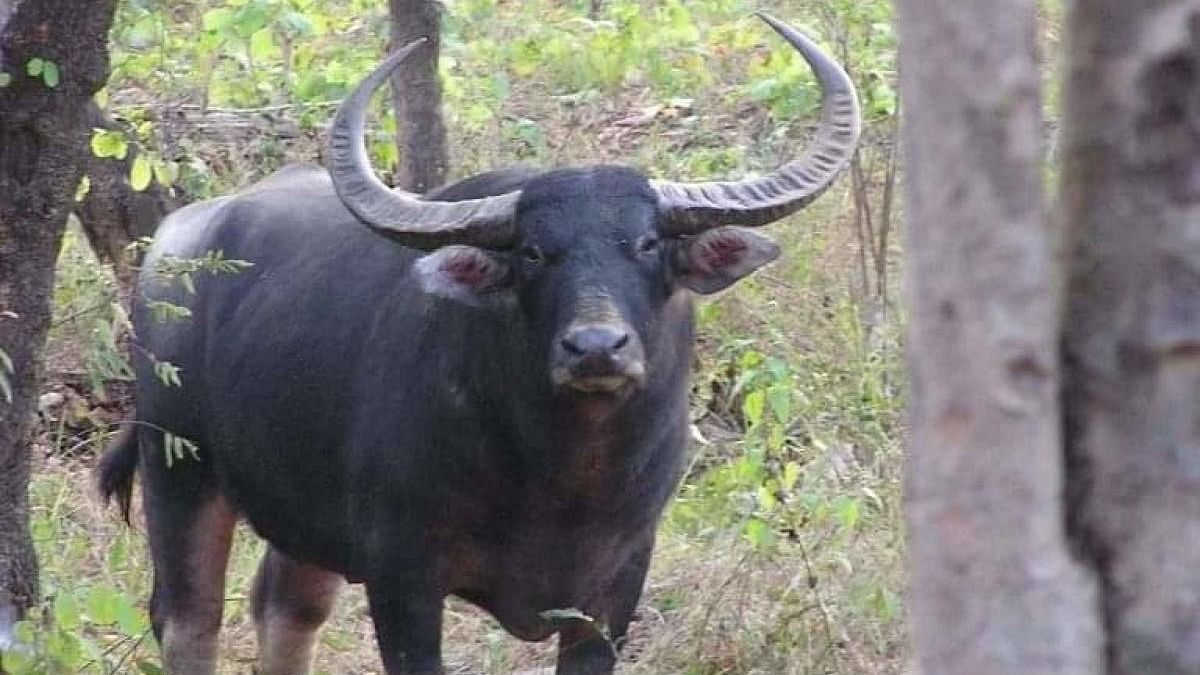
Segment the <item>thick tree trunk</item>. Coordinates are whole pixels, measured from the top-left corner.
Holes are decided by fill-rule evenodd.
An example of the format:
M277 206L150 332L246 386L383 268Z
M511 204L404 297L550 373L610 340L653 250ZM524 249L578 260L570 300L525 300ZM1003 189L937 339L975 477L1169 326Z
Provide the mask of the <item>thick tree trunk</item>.
M428 42L409 57L393 78L393 98L398 130L397 141L401 160L396 182L398 187L417 192L424 192L439 186L445 181L449 164L445 128L442 117L442 95L438 69L438 59L440 51L440 4L434 0L390 0L391 32L392 49L396 49L418 38L427 38Z
M1064 339L1066 421L1072 533L1101 580L1104 593L1103 614L1108 633L1109 673L1133 675L1200 673L1200 146L1200 0L1076 0L1069 23L1071 33L1067 84L1062 197L1071 269Z
M107 38L117 0L27 0L17 5L0 38L0 57L12 83L0 89L0 347L13 359L13 402L0 401L0 640L11 626L7 624L37 598L37 567L28 527L27 487L29 471L27 439L36 396L41 352L49 326L54 266L62 234L87 157L91 123L88 113L91 98L108 76ZM26 64L35 57L50 61L57 66L60 81L52 89L39 77L26 76Z
M132 163L138 152L132 147L128 156L123 160L88 155L84 171L90 182L90 190L75 211L92 248L101 262L111 265L124 295L130 292L135 276L136 257L129 250L130 245L141 237L150 236L165 215L179 206L179 201L169 193L168 189L155 182L141 192L133 190L129 180ZM89 112L92 128L117 129L121 126L114 122L95 104L91 102Z
M1090 675L1102 671L1103 645L1093 578L1070 556L1062 512L1063 458L1059 405L1058 310L1052 239L1043 222L1039 136L1042 128L1035 51L1034 0L902 0L899 4L903 99L910 102L902 129L907 153L909 364L912 379L907 504L911 575L911 620L918 671L925 675L976 675L1046 673Z

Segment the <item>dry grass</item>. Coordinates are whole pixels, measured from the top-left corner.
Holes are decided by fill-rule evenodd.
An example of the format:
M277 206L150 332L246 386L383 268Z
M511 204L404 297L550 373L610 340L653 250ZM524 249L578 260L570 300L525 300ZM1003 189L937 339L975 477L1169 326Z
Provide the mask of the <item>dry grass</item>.
M735 531L695 537L675 530L667 519L638 618L632 628L621 672L642 675L676 673L717 674L900 673L905 658L900 616L880 617L871 605L871 589L878 583L895 589L900 577L897 515L889 509L848 540L811 544L813 537L784 546L772 554L757 553ZM41 462L32 492L47 594L97 583L112 584L145 603L149 587L148 553L140 526L130 531L96 501L87 464L48 458ZM505 674L554 665L553 643L525 644L510 637L487 615L460 601L450 601L447 608L444 633L447 674ZM317 673L348 674L382 673L361 587L348 587L325 630L317 661ZM250 673L257 649L245 595L263 544L243 527L236 542L229 569L221 673ZM127 551L117 566L110 557L115 546ZM854 479L842 481L852 490Z

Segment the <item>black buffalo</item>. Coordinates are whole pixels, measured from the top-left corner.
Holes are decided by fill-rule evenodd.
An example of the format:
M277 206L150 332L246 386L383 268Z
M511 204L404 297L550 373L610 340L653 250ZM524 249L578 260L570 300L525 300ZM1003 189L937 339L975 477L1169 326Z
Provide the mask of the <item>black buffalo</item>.
M269 544L251 595L264 674L307 673L317 633L343 580L364 583L385 667L389 675L441 673L440 639L443 599L453 593L485 609L516 637L533 641L559 633L558 675L610 674L643 586L660 515L680 478L688 435L687 409L693 333L692 296L719 291L778 256L776 244L750 230L798 210L822 192L849 161L861 126L853 85L842 69L805 37L767 17L813 68L823 91L823 120L806 155L765 177L725 183L655 182L627 167L488 173L422 197L384 188L368 167L362 137L367 99L413 46L389 59L344 102L330 130L329 170L292 166L236 195L192 205L166 218L147 257L136 302L137 419L101 465L101 488L127 505L135 469L140 469L155 575L150 615L170 674L213 673L227 556L235 520L244 517ZM151 270L210 251L254 264L240 274L196 274L193 293ZM198 456L168 457L164 431L195 442ZM154 359L182 367L182 386L164 386L154 373ZM155 302L187 305L188 320L155 321Z

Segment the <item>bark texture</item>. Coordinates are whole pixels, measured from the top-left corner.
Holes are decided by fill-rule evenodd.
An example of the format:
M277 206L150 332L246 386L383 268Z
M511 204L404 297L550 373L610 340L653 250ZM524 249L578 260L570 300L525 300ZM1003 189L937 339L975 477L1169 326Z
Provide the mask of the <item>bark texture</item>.
M13 359L13 403L0 399L0 618L25 609L37 598L37 566L28 526L27 484L29 475L28 435L36 397L41 353L49 326L54 267L63 231L87 157L92 124L87 112L93 94L105 83L108 73L107 40L116 0L26 0L17 5L0 37L0 61L13 80L0 90L0 347ZM27 77L25 64L35 57L55 62L61 81L52 89L39 78Z
M906 491L911 575L911 622L918 671L924 675L1091 674L1103 672L1103 647L1096 588L1089 571L1071 557L1062 512L1063 461L1058 368L1059 320L1051 236L1044 223L1042 206L1039 78L1035 58L1035 0L901 0L899 12L902 99L909 102L902 131L907 153L907 301L912 314L907 342L911 383L911 439Z
M391 42L393 51L421 37L427 38L427 43L411 55L393 78L393 98L397 124L400 165L396 181L398 187L421 194L445 182L449 163L445 128L442 116L442 93L438 70L440 47L440 4L434 0L390 0Z
M1066 422L1072 534L1102 582L1110 674L1149 675L1200 673L1200 314L1200 0L1076 0L1071 14L1062 196L1070 269L1064 341Z

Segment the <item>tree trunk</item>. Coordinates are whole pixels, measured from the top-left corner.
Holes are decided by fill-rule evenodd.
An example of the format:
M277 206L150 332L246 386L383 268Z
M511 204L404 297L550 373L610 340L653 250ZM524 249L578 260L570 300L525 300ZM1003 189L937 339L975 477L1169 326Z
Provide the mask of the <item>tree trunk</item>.
M422 193L439 186L445 181L449 164L445 130L441 108L442 93L438 70L438 59L440 51L440 5L434 0L390 0L391 42L393 51L423 36L429 41L411 55L393 77L393 96L397 125L397 141L400 157L397 186L412 191Z
M907 299L911 314L907 346L911 379L911 434L906 496L911 574L911 621L918 672L924 675L976 675L1046 673L1090 675L1102 671L1103 645L1093 578L1070 556L1062 512L1063 456L1059 405L1058 310L1051 237L1043 222L1040 156L1041 116L1035 52L1035 0L902 0L899 4L902 99L909 102L902 130L907 153L908 262Z
M1108 632L1109 674L1147 675L1200 673L1200 200L1200 0L1076 0L1068 22L1071 33L1067 84L1062 197L1070 270L1064 342L1065 374L1064 396L1072 530L1082 556L1093 566L1104 591L1103 619Z
M0 640L6 639L13 619L37 600L37 566L28 526L27 486L29 474L28 435L36 397L41 354L49 326L54 268L61 237L88 154L91 121L88 114L91 98L108 76L107 38L117 0L27 0L17 5L0 37L0 58L12 82L0 90L0 346L14 362L12 403L0 399ZM35 57L55 64L60 78L53 89L40 77L26 76L27 63Z
M124 160L97 157L89 153L84 172L90 182L90 189L75 211L92 248L101 262L112 266L123 295L129 296L135 277L136 257L130 254L129 246L140 238L152 235L164 216L179 206L179 201L155 180L141 192L133 190L129 180L132 163L137 154L136 148L131 147L128 155ZM92 128L120 129L120 125L114 122L92 102L89 107Z

